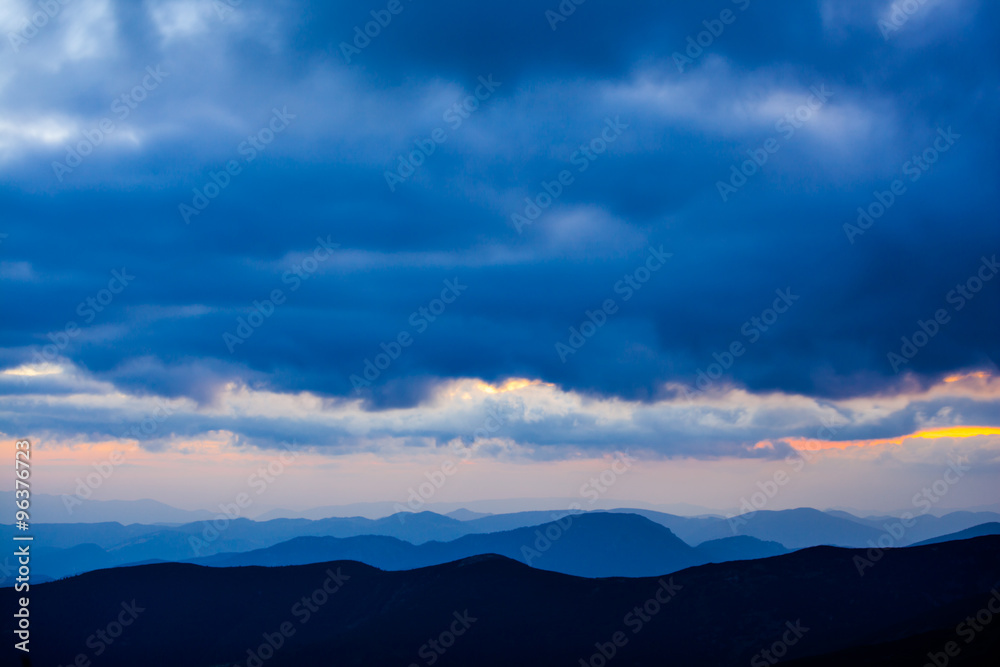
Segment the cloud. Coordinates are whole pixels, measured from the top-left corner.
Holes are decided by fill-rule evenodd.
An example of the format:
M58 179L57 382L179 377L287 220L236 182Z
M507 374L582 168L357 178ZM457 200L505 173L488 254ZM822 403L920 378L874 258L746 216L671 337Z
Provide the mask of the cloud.
M241 442L266 449L291 443L336 456L362 450L388 455L409 449L444 448L493 456L500 452L535 459L559 459L594 455L626 449L653 458L750 458L783 456L796 449L870 447L891 444L905 447L916 439L940 439L997 444L1000 423L997 419L1000 385L994 376L975 375L897 394L828 401L785 393L753 394L725 385L699 394L678 392L672 397L649 402L587 396L537 379L512 378L496 385L472 378L456 378L429 386L419 406L374 409L359 397L329 399L309 392L282 393L231 381L217 388L210 402L198 402L187 397L126 394L72 366L22 366L0 374L0 413L10 429L57 442L117 439L156 449L181 441L217 438L221 432Z
M534 447L606 447L618 436L671 453L739 454L759 439L806 436L824 405L925 391L963 368L996 371L1000 282L988 283L900 370L887 357L926 320L1000 248L996 193L998 80L993 4L966 3L974 24L934 19L951 11L939 5L888 41L877 30L878 14L857 3L791 2L771 11L752 5L683 73L671 58L715 16L701 7L642 2L624 8L588 2L553 31L539 4L516 2L501 9L449 2L437 9L411 4L348 64L338 49L370 15L354 6L290 1L265 6L243 3L223 16L196 2L73 4L0 66L0 111L0 194L5 316L0 326L0 364L64 363L114 396L155 396L207 406L231 401L238 386L269 396L308 396L376 415L430 404L453 382L528 377L558 386L565 416L550 405L539 428L514 428L511 438ZM748 397L798 397L812 407L775 409L713 406L685 412L662 406L674 386L691 385L736 343L747 348L714 382ZM359 435L335 423L266 419L213 424L199 407L184 424L188 436L222 427L266 440L289 434L347 448ZM853 244L843 232L935 139L949 126L962 136ZM555 348L609 298L619 309L565 364ZM403 332L415 338L358 398L351 379ZM627 299L615 287L642 265L650 245L674 254L669 264ZM717 186L775 135L781 146L724 202ZM565 170L573 179L520 235L511 219ZM441 422L399 436L439 441L462 437L472 418L444 409ZM116 128L60 181L53 169L110 115ZM835 92L791 137L775 125L807 100L815 84ZM458 280L469 288L423 331L411 322L440 295L444 280ZM448 133L393 192L385 177L440 127ZM488 75L503 83L455 128L445 115ZM148 67L161 67L169 75L120 120L111 105L143 82ZM898 407L870 430L851 437L894 437L917 426L917 412ZM133 271L136 280L89 319L86 299L100 299L112 269ZM276 291L284 300L231 351L225 340ZM63 434L110 430L68 407L51 428ZM777 290L790 290L800 298L767 329L749 323L768 314ZM319 237L340 245L330 260L294 282ZM629 126L593 159L581 158L611 118ZM251 151L276 109L295 115L286 129ZM631 426L580 406L630 405ZM186 225L178 210L214 188L219 193ZM963 37L911 43L925 29ZM954 410L980 416L976 401L955 398ZM45 354L71 322L80 330ZM660 429L685 443L663 446ZM6 425L39 428L10 414Z

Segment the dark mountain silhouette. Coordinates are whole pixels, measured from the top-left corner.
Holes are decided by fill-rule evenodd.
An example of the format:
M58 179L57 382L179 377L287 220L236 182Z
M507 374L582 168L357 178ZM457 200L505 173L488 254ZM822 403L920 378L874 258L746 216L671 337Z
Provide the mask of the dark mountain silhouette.
M882 667L889 665L899 665L953 667L993 667L1000 664L1000 622L992 622L976 630L967 620L981 613L995 596L994 591L946 604L954 620L934 630L912 634L902 627L894 633L905 638L874 644L867 644L833 652L825 655L793 660L780 663L791 667ZM993 602L994 610L998 602ZM950 646L951 654L946 653Z
M860 577L854 561L868 552L821 546L773 558L694 567L664 578L583 579L534 569L498 556L483 556L418 570L387 573L353 561L278 568L206 568L189 564L165 564L103 570L31 588L32 659L41 665L70 663L80 653L95 658L87 640L119 619L135 620L101 651L101 666L198 667L247 664L248 653L263 647L267 667L313 664L372 665L406 664L469 665L576 665L614 650L614 665L746 665L783 638L796 640L781 657L786 660L825 656L859 647L920 640L921 635L951 627L985 606L1000 577L1000 537L991 536L906 549L889 549ZM16 592L0 590L0 604L12 610ZM0 650L12 657L9 641Z
M958 532L929 539L913 546L920 546L956 540L963 540L988 535L1000 535L1000 522L991 522L969 528Z

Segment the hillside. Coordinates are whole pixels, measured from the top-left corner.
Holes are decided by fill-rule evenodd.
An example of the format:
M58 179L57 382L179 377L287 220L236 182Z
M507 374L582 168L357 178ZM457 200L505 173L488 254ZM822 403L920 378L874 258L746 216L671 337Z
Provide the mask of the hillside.
M248 654L283 626L290 632L266 663L269 667L328 663L332 655L342 665L413 664L429 654L428 642L453 629L470 635L448 637L449 648L434 660L438 665L573 665L601 650L617 652L621 664L661 664L668 655L672 664L744 665L794 627L798 634L788 659L820 656L862 645L895 641L950 626L984 605L1000 575L1000 536L888 551L862 578L853 563L866 552L822 546L768 559L693 567L665 579L583 579L534 569L498 556L485 556L412 571L387 573L359 563L343 562L279 568L206 568L188 564L160 564L100 571L32 588L33 658L40 664L64 664L85 649L86 638L123 614L123 605L140 609L132 626L100 656L103 667L245 665ZM0 603L12 607L13 591L0 591Z

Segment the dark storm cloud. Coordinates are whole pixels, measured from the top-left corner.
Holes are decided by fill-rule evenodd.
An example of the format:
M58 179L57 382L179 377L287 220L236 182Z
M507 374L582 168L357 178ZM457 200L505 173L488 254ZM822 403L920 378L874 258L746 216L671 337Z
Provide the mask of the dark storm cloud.
M929 4L885 40L876 23L888 6L846 2L728 3L704 5L586 2L553 30L545 14L559 3L479 4L401 0L402 11L347 63L339 47L386 4L246 2L221 16L210 2L110 3L99 17L109 36L88 51L70 48L67 33L82 16L69 13L20 50L2 54L10 122L0 125L4 179L0 256L4 309L0 338L4 366L62 357L131 393L190 397L205 403L229 380L280 390L351 396L368 363L403 332L414 341L360 393L374 407L412 405L447 377L536 377L584 392L653 400L667 381L691 385L737 342L746 347L721 378L760 392L775 390L825 397L860 396L895 386L901 379L886 357L941 307L951 319L902 369L926 383L958 368L989 366L998 356L999 278L958 311L947 295L1000 250L997 191L997 8L987 3ZM843 228L898 178L907 186L882 217L852 240ZM116 128L60 182L52 166L110 115ZM586 344L562 361L556 349L609 297L618 309ZM781 146L724 202L716 184L774 137ZM448 138L392 191L384 176L439 127ZM567 169L574 180L519 234L512 219ZM111 105L158 65L168 74L123 120ZM948 127L961 137L913 182L903 170ZM627 300L620 282L644 264L650 245L674 256ZM679 72L674 57L725 11L736 18ZM826 85L833 95L789 136L777 123L809 101L812 87ZM237 345L224 340L278 288L285 300ZM91 318L79 309L124 268L136 278ZM193 205L232 160L240 169L202 211L185 221L178 205ZM445 279L469 286L434 322L419 313L440 296ZM773 306L779 289L797 297L767 330L751 323ZM464 115L447 114L492 75L497 88ZM319 238L340 246L307 277L300 271ZM625 126L592 162L583 151L610 123ZM275 112L295 117L263 142ZM69 322L80 332L58 344Z

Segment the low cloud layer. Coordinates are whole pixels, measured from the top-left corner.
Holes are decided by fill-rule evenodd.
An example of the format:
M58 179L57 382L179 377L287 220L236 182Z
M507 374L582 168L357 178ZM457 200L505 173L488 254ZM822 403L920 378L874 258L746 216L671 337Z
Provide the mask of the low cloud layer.
M224 385L207 404L185 398L140 397L115 391L110 384L74 368L26 368L5 372L0 378L0 408L15 433L32 433L48 441L131 442L154 451L168 450L180 442L222 439L235 446L269 449L292 447L336 456L364 452L391 457L409 451L517 459L564 459L627 450L645 458L782 458L800 449L856 449L861 457L865 447L944 438L961 444L965 456L981 450L981 462L993 464L1000 441L1000 382L984 374L957 376L924 390L914 381L908 392L831 401L787 393L754 394L727 385L694 394L677 385L663 388L674 396L654 401L596 398L536 380L510 380L499 386L466 378L437 383L421 405L371 411L360 397L331 399L307 392L279 393L237 384Z

